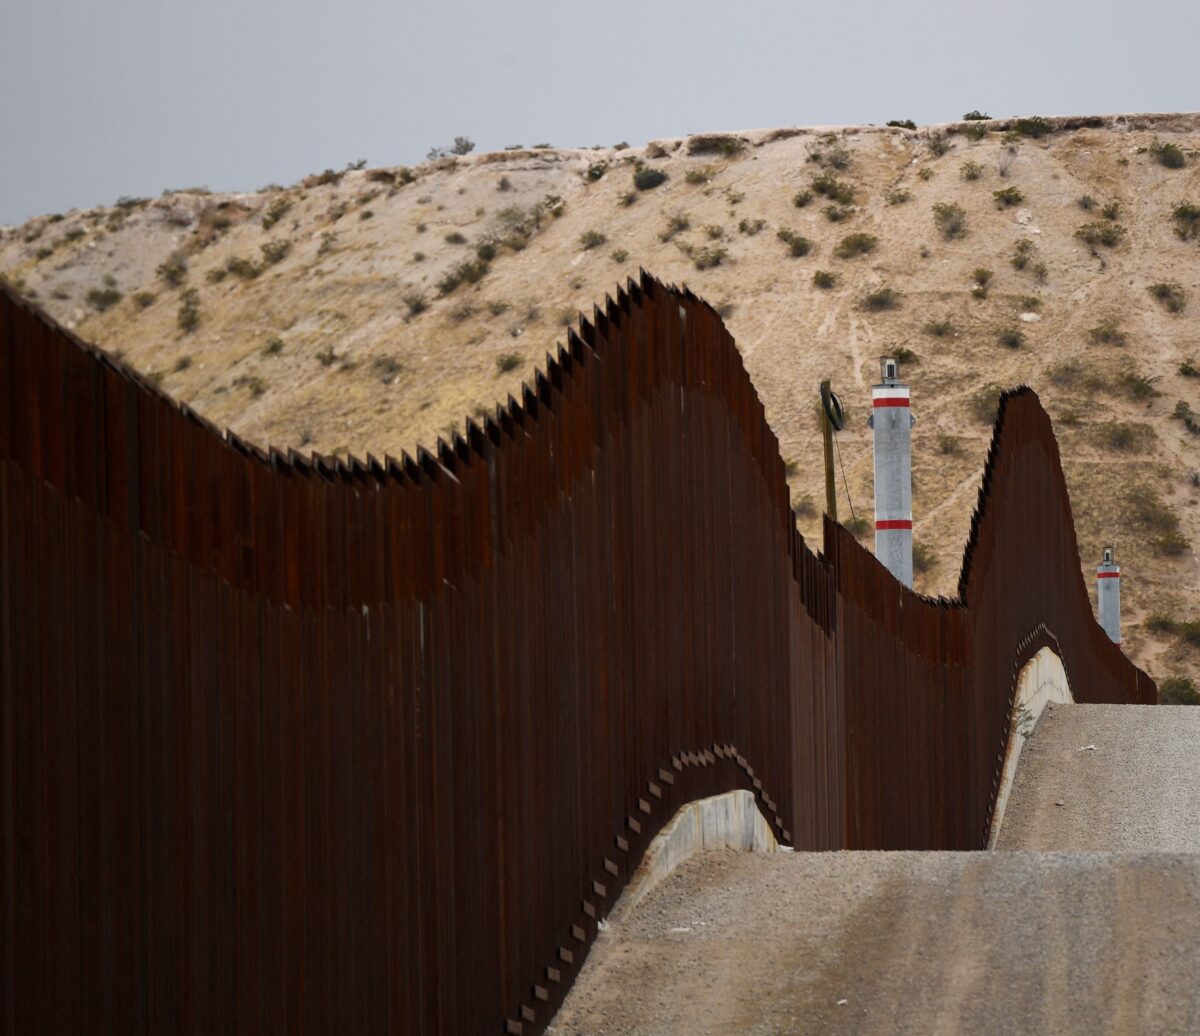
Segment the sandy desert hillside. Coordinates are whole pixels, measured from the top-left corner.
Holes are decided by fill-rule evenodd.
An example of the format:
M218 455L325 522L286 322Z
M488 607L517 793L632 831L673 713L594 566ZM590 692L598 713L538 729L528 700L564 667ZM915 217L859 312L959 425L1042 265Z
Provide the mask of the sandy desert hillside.
M578 316L640 267L690 288L719 308L738 342L784 452L801 529L818 544L821 459L814 409L817 382L830 376L850 415L840 443L855 512L871 516L871 451L866 419L880 354L899 354L914 399L914 520L920 557L919 590L952 595L990 431L996 386L1035 386L1056 422L1089 584L1103 543L1114 542L1124 571L1126 651L1157 678L1200 672L1200 115L972 121L927 128L828 127L714 134L595 149L524 148L441 159L413 168L367 168L315 174L297 185L222 196L198 188L36 219L0 231L0 269L7 280L85 338L120 356L206 416L259 443L330 453L393 453L435 440L514 392Z

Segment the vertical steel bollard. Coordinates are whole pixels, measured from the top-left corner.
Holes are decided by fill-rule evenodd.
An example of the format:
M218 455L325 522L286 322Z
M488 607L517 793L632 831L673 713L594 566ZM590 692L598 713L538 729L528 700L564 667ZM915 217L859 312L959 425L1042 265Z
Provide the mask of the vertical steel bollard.
M1120 623L1120 568L1114 559L1114 547L1106 546L1103 550L1102 561L1097 570L1097 582L1099 621L1109 638L1118 645L1121 643Z
M875 549L877 557L900 582L911 588L913 581L912 548L911 430L915 422L910 413L910 388L899 381L898 361L885 356L881 361L881 383L872 387L873 410L868 422L874 433Z

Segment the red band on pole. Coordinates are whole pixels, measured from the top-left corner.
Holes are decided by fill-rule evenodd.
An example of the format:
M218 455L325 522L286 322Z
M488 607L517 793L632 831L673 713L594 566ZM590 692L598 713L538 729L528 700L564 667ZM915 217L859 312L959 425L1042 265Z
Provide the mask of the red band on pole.
M878 398L873 400L873 404L874 408L898 407L910 408L910 400L906 398Z
M1120 578L1120 572L1098 572L1096 577L1102 579L1107 578Z
M886 520L876 520L875 526L877 530L905 529L912 530L912 520L898 519Z

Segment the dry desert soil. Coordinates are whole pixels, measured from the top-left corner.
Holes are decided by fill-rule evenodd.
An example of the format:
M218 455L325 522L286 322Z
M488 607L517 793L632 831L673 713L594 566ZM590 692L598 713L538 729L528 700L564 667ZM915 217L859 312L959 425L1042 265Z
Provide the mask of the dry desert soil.
M1122 563L1126 652L1154 676L1200 675L1197 593L1200 587L1200 364L1200 207L1200 134L1200 115L1142 115L950 124L936 128L817 127L688 136L629 147L527 148L441 159L418 166L327 171L292 186L221 195L199 188L41 217L0 230L0 274L84 338L122 358L208 418L259 444L325 453L391 454L449 435L517 390L579 317L640 268L690 288L719 308L738 343L787 462L800 528L812 541L820 529L821 458L813 408L817 382L830 376L849 413L840 441L850 499L858 516L872 511L872 461L866 419L880 354L898 354L914 400L914 522L920 553L919 591L953 595L988 440L996 387L1026 383L1036 388L1056 423L1088 585L1103 544L1112 542ZM666 174L661 184L639 191L638 170Z

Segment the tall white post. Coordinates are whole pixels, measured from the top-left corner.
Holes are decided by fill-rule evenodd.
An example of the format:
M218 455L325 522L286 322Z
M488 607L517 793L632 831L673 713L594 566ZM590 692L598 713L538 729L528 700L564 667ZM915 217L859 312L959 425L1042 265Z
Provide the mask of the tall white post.
M869 420L874 439L875 555L901 583L910 588L913 582L912 547L911 430L916 421L911 415L909 387L899 381L898 361L886 356L881 361L881 383L872 387L873 411Z
M1102 561L1097 570L1097 582L1099 621L1109 638L1117 645L1121 644L1120 622L1120 567L1115 563L1113 547L1108 546L1103 549Z

